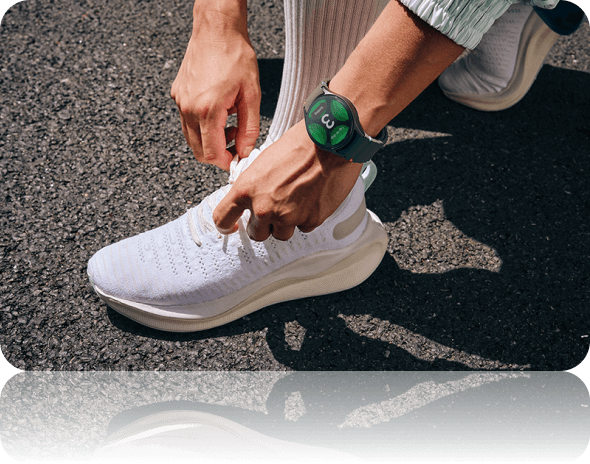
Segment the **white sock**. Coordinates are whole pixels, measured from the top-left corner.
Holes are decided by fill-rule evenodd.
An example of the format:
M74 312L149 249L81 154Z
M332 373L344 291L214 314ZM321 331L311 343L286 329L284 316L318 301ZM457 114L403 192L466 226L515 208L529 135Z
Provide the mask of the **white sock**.
M286 47L283 74L278 102L268 136L261 149L266 148L281 137L283 133L303 118L303 104L308 95L317 87L323 78L332 78L344 64L348 57L371 27L390 0L285 0Z
M439 78L439 83L445 91L453 93L474 93L479 94L496 93L506 88L514 72L519 45L522 31L527 20L533 12L533 7L523 5L513 4L492 26L484 35L478 46L466 56L460 58L447 69Z

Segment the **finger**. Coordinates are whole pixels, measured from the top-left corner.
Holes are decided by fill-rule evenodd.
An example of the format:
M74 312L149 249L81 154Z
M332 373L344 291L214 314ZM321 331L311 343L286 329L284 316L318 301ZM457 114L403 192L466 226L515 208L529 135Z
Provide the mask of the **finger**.
M188 127L184 119L181 114L180 118L181 120L181 125L184 136L187 143L190 146L189 138Z
M176 102L177 101L178 87L177 79L175 79L171 87L170 95L172 99Z
M238 231L238 226L237 221L242 215L246 208L246 207L238 203L237 199L230 189L227 195L223 198L214 210L212 216L215 225L218 231L223 234L228 234Z
M272 230L272 224L265 220L259 218L252 214L248 222L247 229L248 236L253 240L261 242L269 238L271 234Z
M276 226L278 225L274 224L273 223L271 233L277 240L286 241L290 239L293 236L294 232L294 227Z
M199 132L194 130L192 126L187 123L185 118L181 114L181 125L183 133L188 144L191 148L196 159L201 162L204 162L201 140Z
M318 227L314 226L310 226L300 225L296 227L303 233L309 233L316 229Z
M223 110L219 111L214 111L205 118L200 119L199 123L203 154L205 162L219 166L223 169L228 170L230 165L232 156L226 149L225 124L227 117L227 112Z
M305 233L309 233L313 231L322 224L325 219L321 219L321 216L316 211L316 214L311 214L303 223L298 225L297 227L301 232Z
M247 157L255 147L256 141L260 131L260 90L259 87L241 95L237 107L238 131L236 138L236 145L237 151L241 158Z

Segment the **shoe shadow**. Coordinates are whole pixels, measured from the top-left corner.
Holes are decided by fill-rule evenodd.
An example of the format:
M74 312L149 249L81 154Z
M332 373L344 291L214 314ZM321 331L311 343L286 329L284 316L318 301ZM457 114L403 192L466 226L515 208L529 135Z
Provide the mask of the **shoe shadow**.
M109 310L112 323L126 331L164 340L199 340L267 329L267 343L277 362L296 370L436 370L477 369L482 358L501 368L544 370L568 370L582 361L588 352L590 276L590 192L588 188L590 128L586 111L590 104L590 74L544 65L527 97L510 109L495 113L478 112L447 100L434 83L390 124L397 134L401 128L447 134L451 136L393 141L375 160L380 174L367 194L367 205L386 223L396 221L409 207L443 201L447 218L464 234L495 249L504 263L498 273L480 269L459 269L441 274L420 274L400 269L392 255L387 254L375 273L362 285L342 293L277 304L220 328L201 333L171 334L144 328ZM303 329L302 342L295 349L286 342L286 326L295 320ZM261 80L269 72L261 65Z

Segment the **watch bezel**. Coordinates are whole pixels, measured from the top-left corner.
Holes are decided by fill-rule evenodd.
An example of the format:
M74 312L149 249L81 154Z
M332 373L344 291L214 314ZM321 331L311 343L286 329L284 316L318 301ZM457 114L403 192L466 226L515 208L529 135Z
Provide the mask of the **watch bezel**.
M342 96L329 92L324 86L324 93L316 97L308 106L309 111L305 112L305 126L309 136L317 146L324 150L334 152L341 150L350 144L358 130L358 117L351 102ZM326 105L330 106L331 100L335 100L344 106L351 122L345 124L350 128L343 140L336 144L330 143L329 139L323 144L320 143L315 139L310 131L310 124L317 123L317 119L311 118L310 115L312 108L322 99L328 100Z

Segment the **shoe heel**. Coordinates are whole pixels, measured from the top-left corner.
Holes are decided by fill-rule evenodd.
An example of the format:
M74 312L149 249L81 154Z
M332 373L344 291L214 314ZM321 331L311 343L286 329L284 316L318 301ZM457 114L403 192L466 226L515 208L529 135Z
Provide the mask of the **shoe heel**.
M557 33L551 30L536 13L532 13L525 25L522 32L513 75L505 89L497 93L486 95L471 94L467 95L443 91L448 98L471 108L482 111L490 112L499 111L510 108L520 101L527 93L535 80L543 64L545 58L559 37Z

